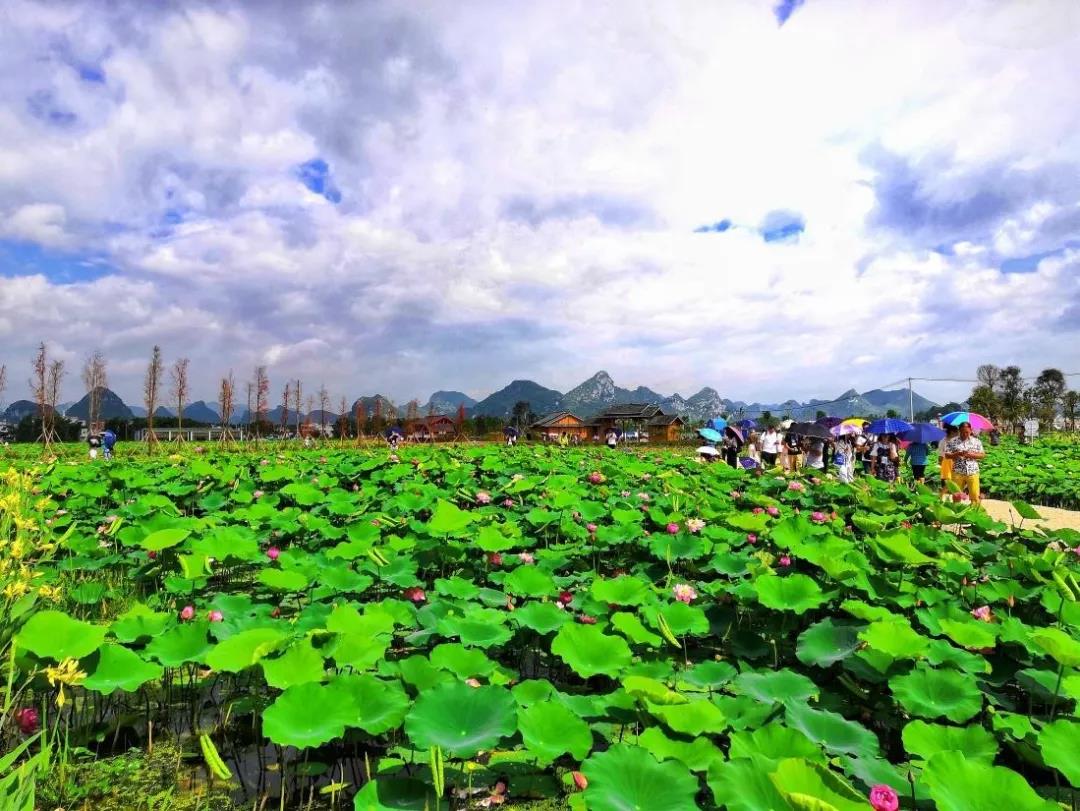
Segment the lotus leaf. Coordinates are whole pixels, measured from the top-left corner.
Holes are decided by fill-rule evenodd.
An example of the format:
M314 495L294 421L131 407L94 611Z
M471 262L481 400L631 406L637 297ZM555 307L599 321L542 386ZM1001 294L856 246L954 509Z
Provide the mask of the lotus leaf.
M640 734L637 744L646 749L659 761L674 760L678 761L692 771L703 772L707 770L714 764L725 760L721 750L705 738L697 738L691 742L680 741L668 737L657 727L649 727Z
M824 603L828 599L819 586L812 578L801 574L795 574L784 577L773 575L761 575L753 583L760 603L769 608L801 614Z
M683 764L671 761L660 763L644 748L622 744L617 744L604 752L593 755L584 762L581 769L589 782L584 795L589 811L626 811L631 808L652 811L686 811L697 807L694 800L698 784Z
M83 682L85 688L107 695L118 689L128 692L133 692L147 682L158 679L162 676L163 668L159 665L145 661L135 653L120 645L106 644L101 646L97 652L98 661Z
M939 811L986 811L990 809L1008 809L1012 811L1054 811L1057 805L1038 796L1021 775L1007 768L968 759L961 752L945 751L931 757L922 776Z
M52 610L45 610L32 615L15 638L16 647L29 651L42 658L48 657L58 660L69 658L81 658L89 655L100 647L105 637L106 628L77 620L60 611Z
M1080 722L1074 720L1060 719L1047 725L1039 732L1038 743L1044 762L1060 771L1073 786L1080 786Z
M518 727L527 748L543 763L548 763L567 752L576 760L582 760L588 755L593 743L592 734L588 725L560 703L545 702L534 704L518 711Z
M500 740L513 734L517 728L517 716L516 705L509 691L498 687L483 686L474 688L459 682L441 685L421 694L406 717L405 730L413 744L423 749L438 746L451 755L462 757L473 757L480 751L494 748Z
M916 719L905 726L902 735L905 751L924 760L928 760L939 752L953 750L963 752L968 759L992 763L998 751L998 746L994 736L982 727L975 725L960 727L929 723Z
M351 695L342 684L336 682L328 685L309 683L295 685L285 690L263 713L263 731L269 739L279 745L292 746L302 749L316 747L343 736L346 726L355 720L356 707Z
M257 663L260 659L277 649L286 638L285 632L272 628L254 628L234 635L219 643L206 653L205 662L211 669L226 672L238 672Z
M919 666L907 675L897 676L890 680L890 687L894 696L909 713L926 718L945 717L957 723L966 721L979 712L982 707L982 695L974 676L948 669L933 669Z
M325 664L323 655L315 649L310 638L303 638L294 642L279 656L272 658L262 658L261 664L267 683L274 688L285 689L297 684L322 681L325 675Z
M562 627L556 635L551 645L551 651L558 656L577 674L586 678L599 674L614 676L631 663L631 652L628 645L622 638L605 634L596 626L592 626L568 623Z

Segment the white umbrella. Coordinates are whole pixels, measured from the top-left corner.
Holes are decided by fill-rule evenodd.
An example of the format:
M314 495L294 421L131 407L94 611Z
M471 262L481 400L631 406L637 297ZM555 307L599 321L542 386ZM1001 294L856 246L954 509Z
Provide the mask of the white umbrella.
M712 446L705 445L697 448L697 453L704 456L715 456L719 455L718 449Z

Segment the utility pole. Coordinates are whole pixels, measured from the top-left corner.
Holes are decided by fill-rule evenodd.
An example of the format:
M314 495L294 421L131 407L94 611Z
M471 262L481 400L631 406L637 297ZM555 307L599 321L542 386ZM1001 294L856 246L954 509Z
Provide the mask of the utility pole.
M908 378L909 400L909 416L912 423L914 423L913 397L912 384L912 378L910 377Z

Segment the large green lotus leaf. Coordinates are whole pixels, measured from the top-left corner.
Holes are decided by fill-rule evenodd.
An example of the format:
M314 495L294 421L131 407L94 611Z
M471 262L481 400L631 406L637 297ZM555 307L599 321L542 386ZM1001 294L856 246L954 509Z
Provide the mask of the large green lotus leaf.
M325 674L325 664L323 655L315 649L310 638L306 637L292 643L279 657L262 659L261 664L267 684L278 689L285 689L297 684L323 681Z
M611 580L598 579L593 582L591 592L593 598L600 602L615 605L638 605L644 602L649 596L650 588L642 579L633 576L625 575Z
M463 510L443 499L439 499L426 526L428 533L434 535L449 535L460 534L477 518L474 514Z
M762 758L749 759L741 758L713 764L708 773L708 784L714 798L716 805L729 811L792 811L792 807L778 791L769 776L775 762ZM829 811L822 807L815 811Z
M751 696L759 701L781 703L787 701L802 701L819 696L819 689L815 683L807 677L788 669L775 671L745 672L736 678L733 685L739 692Z
M354 811L443 811L449 807L447 799L438 800L433 786L426 782L414 779L393 779L380 777L375 779L368 780L354 798Z
M481 751L494 748L502 738L512 735L517 730L517 706L511 694L507 689L489 686L472 687L460 681L441 685L420 695L406 717L405 730L413 744L423 750L435 745L454 756L471 758Z
M367 605L362 615L355 606L344 604L337 604L326 621L326 630L336 633L376 636L385 636L393 633L395 623L395 617L380 605Z
M646 749L659 761L676 760L680 762L692 771L706 771L715 763L723 761L724 756L721 750L706 738L700 737L690 742L680 741L667 737L659 727L649 727L640 734L637 744Z
M286 634L278 629L264 627L242 631L220 642L205 655L205 663L213 670L225 672L238 672L257 663L262 657L276 650L286 638Z
M785 726L778 722L773 722L753 730L733 732L730 737L729 757L732 759L758 756L771 760L778 761L788 758L804 758L816 761L824 760L824 756L818 746L800 731Z
M346 726L355 721L356 707L351 696L343 686L337 683L326 684L306 683L290 687L265 709L262 716L264 734L273 742L285 746L294 746L300 749L316 747L343 736Z
M257 579L262 583L272 589L280 591L292 592L304 590L309 584L309 579L302 573L296 570L288 570L272 568L264 568L259 573Z
M873 757L878 754L879 744L875 734L858 723L846 719L837 713L814 709L803 703L794 702L786 705L785 715L788 725L802 732L809 738L832 752L851 754L861 757Z
M158 679L162 676L163 668L155 663L146 662L135 653L120 645L105 644L98 651L98 663L82 683L85 688L107 695L118 689L128 692L133 692L146 682Z
M994 736L983 727L976 725L960 727L928 723L917 719L907 724L901 733L905 751L926 761L940 752L953 750L963 752L969 759L992 763L998 751L998 745Z
M935 559L921 552L911 541L909 531L899 530L890 533L867 537L866 541L870 547L882 561L892 564L900 564L916 566L937 563Z
M156 660L166 667L175 667L188 662L201 662L212 644L208 638L209 624L205 621L197 621L175 627L154 638L147 646L145 650L146 655Z
M15 638L15 643L18 648L29 651L40 657L49 657L59 661L66 658L80 659L92 653L100 647L105 637L106 627L95 625L71 618L64 612L53 610L45 610L32 615Z
M644 644L653 647L660 647L664 639L659 635L649 631L637 616L628 612L617 612L611 616L611 625L634 644Z
M736 668L728 662L703 661L681 672L678 678L678 687L683 688L688 686L702 689L715 690L726 684L738 675Z
M559 608L553 603L531 601L510 613L510 620L520 626L528 628L541 634L548 634L562 627L569 619L565 610Z
M1080 722L1064 719L1060 719L1044 727L1039 733L1038 743L1044 762L1060 771L1074 787L1080 786Z
M294 481L280 490L281 494L291 497L299 506L309 507L317 505L325 498L325 494L316 487L305 482Z
M605 634L596 626L568 623L561 628L552 641L551 652L558 656L578 675L586 678L599 674L614 676L631 663L632 658L630 648L623 638Z
M644 748L622 744L617 744L604 752L595 754L584 762L581 769L588 781L584 796L589 811L630 811L635 808L644 811L692 811L698 807L694 800L699 783L682 764L672 761L660 763Z
M391 637L387 634L372 635L361 633L340 633L326 649L326 654L334 659L338 666L349 666L356 670L367 670L373 667L384 658L385 653L391 642Z
M549 701L555 692L554 686L546 680L534 680L530 679L515 685L511 690L515 700L522 708Z
M479 676L483 677L489 675L497 665L481 651L469 648L457 643L437 645L430 653L430 661L435 666L453 673L462 679Z
M965 722L982 709L982 693L974 676L950 669L932 669L920 666L906 675L893 677L889 683L893 695L908 712L919 717L930 718L945 717L957 723Z
M769 773L769 778L780 793L793 808L819 811L866 811L870 804L846 780L829 770L826 766L799 758L788 758L779 762L774 770Z
M520 537L508 537L494 525L484 525L478 532L473 540L474 544L485 552L502 552L518 546L520 548L522 541Z
M190 530L173 528L159 530L148 535L141 541L140 546L149 551L160 551L178 545L183 541L191 534Z
M799 615L826 602L827 598L815 580L803 574L795 574L784 576L767 574L758 576L753 583L759 601L762 605L776 610L791 611Z
M982 622L942 619L938 621L940 628L950 639L963 648L978 650L995 647L997 642L997 635L995 626Z
M454 679L454 675L449 672L434 665L427 657L415 655L397 661L394 663L404 683L415 687L417 691L425 691L437 685Z
M138 603L113 621L110 630L118 641L130 643L145 637L154 637L162 632L171 619L170 615L162 612L155 612L144 604Z
M1080 667L1080 642L1068 634L1056 628L1042 628L1032 633L1031 638L1041 649L1045 651L1061 665L1065 667L1074 668Z
M885 654L893 659L902 659L917 658L925 655L931 639L916 633L906 619L897 617L892 619L875 621L859 632L859 639L866 643L869 648Z
M698 736L706 733L718 734L729 726L723 712L712 702L704 700L680 704L663 705L646 701L646 706L650 713L662 721L673 731L689 735Z
M464 645L486 648L506 643L513 635L512 631L499 621L494 621L479 615L473 616L469 615L448 617L441 619L437 624L437 631L445 637L458 637Z
M623 678L622 685L625 693L638 699L645 699L656 704L668 705L688 703L689 699L685 696L672 690L660 680L638 675L628 675Z
M724 522L734 528L748 532L757 533L764 531L768 524L769 518L766 514L762 513L734 512L736 513L730 513L723 517Z
M336 678L332 683L345 690L351 698L355 706L355 712L347 723L348 727L357 727L372 735L378 735L399 727L404 719L410 704L408 696L398 681L388 682L367 674L348 674Z
M480 589L472 581L455 576L448 578L439 578L434 581L435 590L438 594L464 600L470 600L478 595Z
M709 633L709 624L708 619L703 609L697 606L693 606L680 602L662 604L658 607L649 606L643 609L646 617L654 627L660 628L656 613L662 614L671 632L679 637L688 634L700 636Z
M998 811L1003 808L1012 811L1053 811L1058 808L1056 804L1040 798L1021 775L1005 767L993 766L966 758L961 752L945 751L933 756L928 763L922 776L939 811Z
M518 728L527 749L542 763L547 764L567 752L577 761L584 759L592 748L593 738L589 725L560 703L547 702L534 704L518 711Z
M853 623L828 617L806 629L798 638L796 654L799 660L805 664L811 664L821 667L827 667L846 658L855 652L860 646L859 632L864 626L860 623Z
M555 582L551 575L547 572L534 565L522 565L507 574L502 584L505 591L511 594L529 597L541 597L550 595L556 591Z

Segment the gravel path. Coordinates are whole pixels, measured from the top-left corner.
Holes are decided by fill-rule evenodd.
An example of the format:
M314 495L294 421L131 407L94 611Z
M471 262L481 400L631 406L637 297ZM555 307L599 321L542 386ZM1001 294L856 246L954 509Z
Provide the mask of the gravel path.
M1032 505L1043 519L1038 521L1025 521L1026 526L1039 526L1050 530L1068 528L1080 530L1080 511ZM989 514L998 521L1018 523L1020 519L1011 506L1009 502L990 499L982 499L982 505Z

